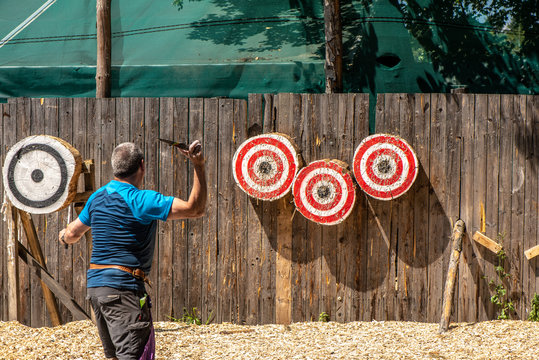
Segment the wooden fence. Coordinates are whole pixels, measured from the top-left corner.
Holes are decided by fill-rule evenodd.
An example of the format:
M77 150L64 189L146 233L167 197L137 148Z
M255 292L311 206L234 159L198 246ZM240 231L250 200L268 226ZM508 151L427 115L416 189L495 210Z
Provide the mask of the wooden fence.
M175 150L158 142L157 137L188 140L203 139L210 196L206 215L202 219L160 223L151 280L155 319L181 318L184 309L197 308L201 318L249 324L316 320L323 311L336 321L405 320L439 322L442 294L449 257L449 241L453 222L462 217L467 229L459 270L452 321L475 321L496 318L496 309L490 302L489 279L496 279L497 257L470 239L477 230L502 243L508 256L506 286L516 309L515 318L526 319L534 293L538 292L539 260L527 260L523 251L539 243L539 125L537 96L453 94L385 94L378 97L376 107L376 131L400 135L414 147L421 165L416 182L406 194L395 201L378 201L358 191L358 201L350 218L336 226L320 226L295 213L291 196L274 202L255 201L243 193L233 181L231 162L236 148L249 137L274 130L291 135L299 146L306 163L323 158L341 159L351 165L355 148L368 133L368 96L364 94L282 94L249 96L249 101L233 99L141 98L96 99L13 99L7 104L0 104L0 147L2 162L11 145L31 134L48 134L61 137L74 145L86 159L96 159L96 184L103 185L112 177L109 160L113 148L121 142L132 141L144 148L147 168L144 187L186 198L192 179L190 164ZM57 232L66 225L66 210L34 218L49 270L87 311L85 272L89 262L90 244L84 239L67 250L58 245ZM24 264L20 264L21 322L36 327L50 324L39 282ZM6 224L0 221L0 319L7 319L6 287ZM63 321L73 319L65 307L60 306Z

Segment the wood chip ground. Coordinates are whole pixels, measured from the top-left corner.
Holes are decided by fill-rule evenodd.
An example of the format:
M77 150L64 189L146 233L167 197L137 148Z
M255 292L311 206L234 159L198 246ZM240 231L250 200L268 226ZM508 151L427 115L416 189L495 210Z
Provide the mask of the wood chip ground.
M539 322L509 321L452 324L448 333L439 335L437 324L406 322L382 322L324 323L317 322L297 323L287 326L280 325L246 326L226 324L203 325L199 326L173 322L156 322L157 359L393 359L539 359ZM96 328L90 321L79 321L52 328L30 328L15 322L0 322L0 359L104 359Z

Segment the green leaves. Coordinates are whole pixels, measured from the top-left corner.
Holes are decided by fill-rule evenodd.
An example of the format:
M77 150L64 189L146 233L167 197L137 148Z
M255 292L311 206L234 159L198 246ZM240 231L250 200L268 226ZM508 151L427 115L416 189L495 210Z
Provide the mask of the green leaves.
M198 311L196 307L195 307L190 311L185 308L183 310L183 314L181 318L179 319L174 318L170 316L168 317L172 320L176 322L182 322L187 324L202 325L202 324L206 325L210 324L213 319L213 311L210 312L210 314L204 324L201 317L199 317Z
M528 320L533 321L539 321L539 296L537 293L533 296L535 297L532 299L531 309L529 315Z
M514 305L511 300L507 296L507 290L503 282L507 278L511 275L505 271L505 266L504 262L507 257L503 249L497 253L498 263L495 269L498 279L497 281L491 279L489 282L489 286L493 289L494 293L490 298L490 302L498 307L499 311L497 319L500 320L504 320L509 319L511 312L515 312Z

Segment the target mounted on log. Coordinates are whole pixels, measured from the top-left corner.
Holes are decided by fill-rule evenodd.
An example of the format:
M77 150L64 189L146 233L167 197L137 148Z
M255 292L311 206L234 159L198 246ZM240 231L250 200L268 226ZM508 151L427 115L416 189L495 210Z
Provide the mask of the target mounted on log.
M340 223L346 219L353 209L356 198L355 186L347 164L338 160L319 160L311 163L300 171L296 177L293 187L294 202L298 211L309 220L325 225L332 225Z
M40 214L50 213L67 207L75 197L77 188L77 181L82 168L82 159L80 153L68 143L59 138L45 135L29 136L15 144L7 153L3 167L3 180L6 193L8 198L14 206L29 213Z
M418 170L418 162L414 151L408 143L399 137L385 134L375 134L364 139L357 148L354 156L353 165L354 174L357 181L362 190L372 197L382 200L389 200L394 199L402 195L411 187L417 176Z
M242 143L237 150L233 158L233 172L234 178L239 187L249 195L255 198L263 200L274 200L285 196L289 191L293 183L294 178L300 166L301 162L296 146L292 140L286 135L279 133L270 133L253 137Z

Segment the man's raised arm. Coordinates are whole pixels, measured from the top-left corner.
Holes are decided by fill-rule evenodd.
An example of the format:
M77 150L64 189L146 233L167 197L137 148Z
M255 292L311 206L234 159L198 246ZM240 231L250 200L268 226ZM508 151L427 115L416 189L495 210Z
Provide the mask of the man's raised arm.
M194 167L194 183L187 201L178 198L174 198L167 220L170 220L186 218L197 218L203 216L206 207L207 193L207 186L205 172L205 162L200 142L196 140L189 146L189 150L185 150L179 149L179 151L190 159Z

